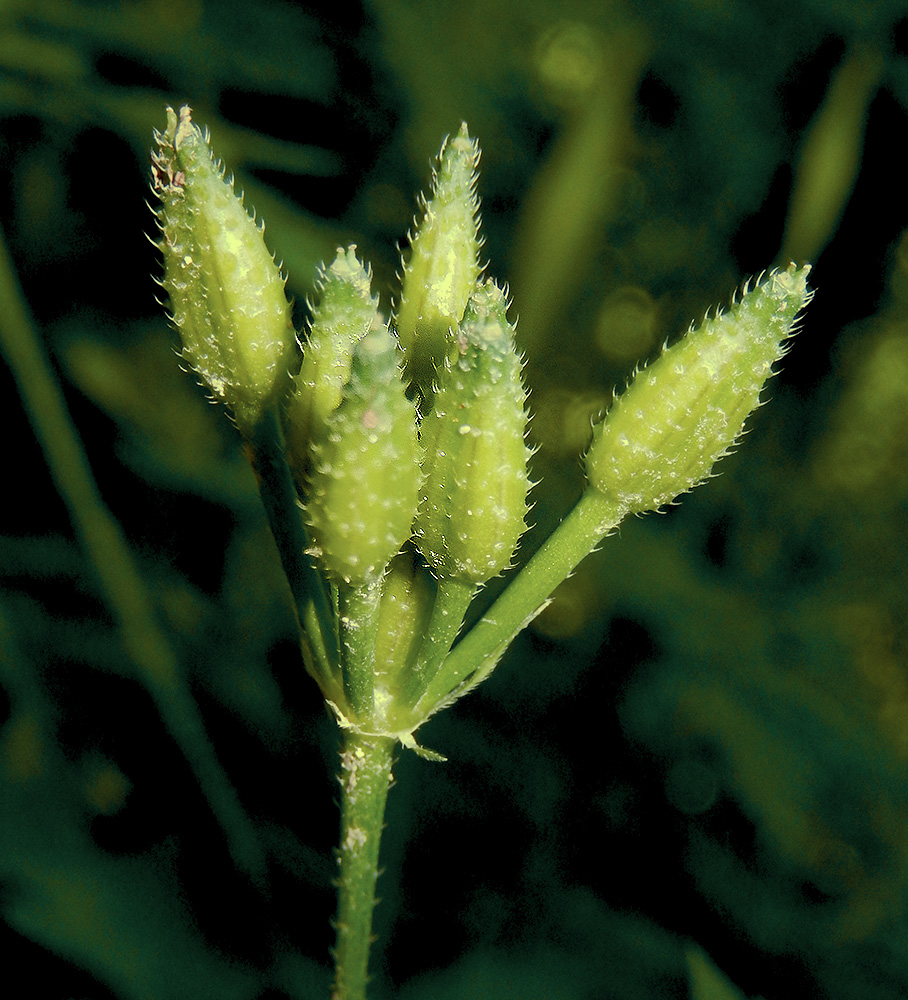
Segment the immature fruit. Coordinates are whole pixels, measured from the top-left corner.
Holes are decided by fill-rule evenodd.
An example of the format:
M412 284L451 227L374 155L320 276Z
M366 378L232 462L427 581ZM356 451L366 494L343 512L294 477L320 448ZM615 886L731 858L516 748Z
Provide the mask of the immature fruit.
M310 449L323 443L327 433L328 417L340 405L344 387L349 380L355 345L372 329L382 324L378 296L372 296L370 273L356 257L356 247L351 245L346 250L339 248L335 260L320 274L318 303L313 307L309 337L303 348L303 359L299 373L293 379L292 391L287 406L286 436L288 457L300 480L305 481L310 461Z
M400 723L394 719L395 711L399 709L400 691L407 682L420 646L425 637L436 596L436 588L433 578L417 555L406 548L391 561L383 581L375 650L375 712L388 715L387 724L394 728Z
M421 432L426 480L416 526L417 545L436 574L480 585L509 566L519 538L524 531L529 483L527 465L525 391L521 378L521 362L514 344L514 328L507 322L505 297L493 281L486 281L473 293L457 334L455 358L442 370L432 411L424 417Z
M773 373L772 365L786 353L784 342L792 335L797 316L813 295L807 286L808 265L797 269L793 263L784 271L775 271L745 290L729 311L705 320L639 373L597 426L585 461L590 484L619 504L626 514L658 508L704 480L715 464L738 439L747 416L759 405L761 389Z
M464 122L457 135L443 143L433 181L433 190L410 241L411 253L403 270L402 293L394 323L407 357L407 373L425 399L430 398L436 371L442 367L451 341L451 332L457 328L479 275L478 199L475 191L479 150L477 142L470 137Z
M159 245L164 257L163 286L168 293L173 321L182 338L184 358L211 392L229 406L242 433L250 435L265 408L285 390L296 348L283 278L265 244L262 231L251 219L212 155L206 135L192 122L189 107L183 107L178 116L168 107L165 132L154 134L159 149L152 154L153 189L162 202L157 214L162 235Z
M354 585L375 583L409 535L419 496L420 476L415 406L406 397L399 364L401 357L397 341L383 323L368 332L356 345L353 354L350 379L343 392L341 403L327 418L325 440L312 448L313 463L306 509L311 528L313 550L323 570L332 578Z

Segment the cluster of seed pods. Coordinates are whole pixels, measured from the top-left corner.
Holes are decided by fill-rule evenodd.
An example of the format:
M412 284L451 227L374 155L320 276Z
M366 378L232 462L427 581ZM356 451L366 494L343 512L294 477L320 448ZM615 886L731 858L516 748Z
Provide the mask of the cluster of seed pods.
M279 408L287 461L294 475L308 551L337 607L371 608L369 668L378 680L358 688L372 726L389 717L398 685L412 707L451 647L467 604L479 587L511 566L526 523L530 485L526 393L506 296L494 280L481 276L477 181L479 149L465 126L443 145L409 245L393 316L385 318L368 269L350 245L322 269L308 331L298 339L292 329L283 280L262 235L212 155L207 137L184 108L177 114L170 109L152 157L152 186L161 203L157 213L170 313L182 339L184 359L215 398L227 404L241 432L251 439L265 414ZM715 463L735 444L811 294L806 282L809 268L792 265L748 284L727 312L716 312L641 370L596 426L585 459L589 488L611 499L620 515L659 508L708 477ZM327 667L332 699L345 687L344 641ZM359 624L338 613L335 631L347 628L353 649ZM346 704L337 710L344 718L358 714Z

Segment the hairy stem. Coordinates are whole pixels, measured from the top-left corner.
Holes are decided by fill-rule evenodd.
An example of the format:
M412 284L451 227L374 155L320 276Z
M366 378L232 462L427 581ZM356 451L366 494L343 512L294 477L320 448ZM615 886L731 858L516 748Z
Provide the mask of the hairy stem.
M336 923L335 974L332 1000L365 1000L368 977L368 962L378 865L379 846L387 794L391 779L393 739L385 737L365 737L349 729L344 731L341 752L341 838L337 854L339 866L339 893Z

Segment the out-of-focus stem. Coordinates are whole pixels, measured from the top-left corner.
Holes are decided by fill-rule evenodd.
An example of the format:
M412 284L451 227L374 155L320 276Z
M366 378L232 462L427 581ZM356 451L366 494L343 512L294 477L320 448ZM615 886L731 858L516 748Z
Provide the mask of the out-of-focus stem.
M884 62L880 52L868 46L859 46L849 54L833 75L822 104L808 127L800 150L783 243L778 262L781 267L790 262L816 259L834 233L852 191L860 166L868 109L878 85Z
M0 344L7 359L57 487L69 511L75 531L94 570L104 596L119 625L123 645L155 703L167 729L190 764L201 789L225 833L234 862L254 879L264 878L265 861L257 835L209 741L200 712L179 671L178 663L168 640L156 620L153 601L136 566L121 529L102 500L61 391L39 343L5 243L0 234Z

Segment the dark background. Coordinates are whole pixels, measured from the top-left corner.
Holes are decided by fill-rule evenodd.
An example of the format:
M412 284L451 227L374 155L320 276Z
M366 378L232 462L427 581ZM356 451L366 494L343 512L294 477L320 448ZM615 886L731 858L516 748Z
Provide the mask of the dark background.
M902 3L696 0L655 3L415 3L393 0L319 8L280 2L34 2L5 4L0 29L0 221L38 336L59 379L105 502L122 527L181 670L176 712L194 698L206 726L201 749L176 740L151 687L131 661L6 368L0 374L5 439L0 573L0 900L5 977L31 996L107 1000L316 998L329 993L337 731L301 664L284 586L248 465L231 424L180 369L151 275L159 273L147 180L152 127L164 127L164 104L190 103L284 263L301 330L318 263L355 241L390 309L401 247L439 142L465 119L484 149L480 182L488 273L509 282L532 393L535 505L523 559L579 496L589 422L641 361L752 275L790 256L813 261L816 298L749 436L715 479L663 514L632 520L590 558L482 688L420 730L420 741L450 758L440 765L401 750L389 803L373 962L375 997L446 998L894 998L908 995L905 901L908 882L908 677L905 628L908 393L908 257L900 242L908 213L903 152L908 100L908 20ZM218 759L241 804L241 829L224 829L194 771L194 752ZM264 866L249 875L227 850L243 833ZM812 225L791 227L798 204Z

